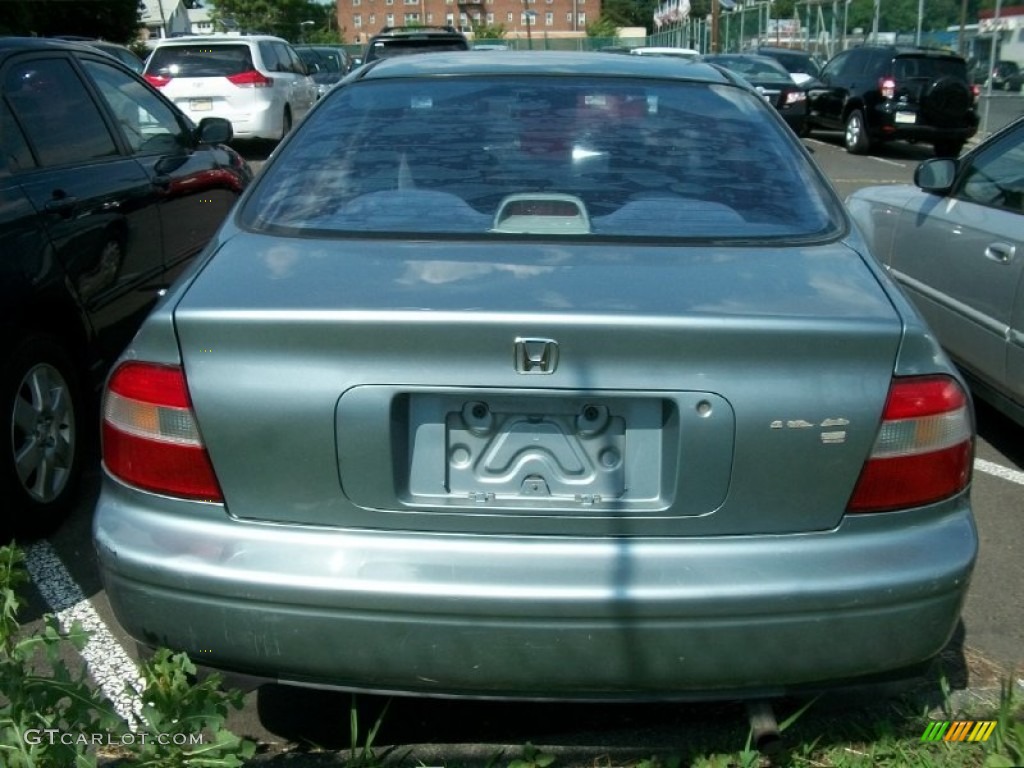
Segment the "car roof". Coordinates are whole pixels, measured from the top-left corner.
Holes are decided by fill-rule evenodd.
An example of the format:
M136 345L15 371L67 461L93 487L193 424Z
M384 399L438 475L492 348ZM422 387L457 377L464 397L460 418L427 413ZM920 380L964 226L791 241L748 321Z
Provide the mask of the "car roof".
M227 44L244 44L269 41L282 42L288 42L283 38L271 35L241 35L219 36L191 36L188 35L170 38L162 38L156 41L156 47L179 45L193 45L197 43L226 45Z
M964 58L955 53L946 49L932 48L911 45L871 44L856 47L848 50L855 50L862 49L878 51L891 51L894 55L903 56L911 55L918 56L927 56L939 58L948 58L961 59Z
M447 26L442 27L434 26L424 26L400 27L383 27L373 38L413 37L436 36L448 36L464 38L463 34L453 27Z
M768 53L780 53L800 55L812 58L816 57L814 53L805 49L795 48L789 48L782 46L758 46L756 50L759 53L767 54Z
M93 40L72 40L65 38L13 37L0 37L0 57L23 51L46 50L76 51L80 52L97 53L115 61L122 66L127 66L117 58L93 45ZM107 41L100 41L109 45L118 45Z
M81 41L62 38L56 38L24 37L14 36L12 37L0 37L0 51L8 51L32 49L87 50L95 50Z
M604 77L641 77L681 81L686 80L714 83L738 83L735 79L717 68L695 61L682 63L678 58L651 56L625 56L618 53L546 51L482 51L437 52L427 55L386 58L374 61L360 70L360 80L388 78L454 75L569 75Z

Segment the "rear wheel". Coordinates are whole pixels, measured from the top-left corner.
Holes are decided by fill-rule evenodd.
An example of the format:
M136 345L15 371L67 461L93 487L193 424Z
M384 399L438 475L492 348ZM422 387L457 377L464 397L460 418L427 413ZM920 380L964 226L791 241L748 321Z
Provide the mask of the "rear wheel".
M0 518L0 528L11 533L32 535L45 532L58 523L71 506L81 470L84 443L81 433L83 407L76 369L70 357L58 343L46 335L30 335L20 341L0 372L0 498L4 499L6 521Z
M870 148L870 141L868 135L863 113L861 110L854 110L848 116L845 123L844 144L847 151L852 154L866 154Z
M285 107L282 119L282 128L281 139L285 138L292 128L292 116L289 108Z

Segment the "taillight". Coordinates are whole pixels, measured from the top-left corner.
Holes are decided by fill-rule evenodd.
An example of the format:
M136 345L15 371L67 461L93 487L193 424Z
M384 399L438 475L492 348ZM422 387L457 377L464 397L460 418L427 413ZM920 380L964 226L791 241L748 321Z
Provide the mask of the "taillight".
M198 429L182 368L127 361L112 374L105 393L103 408L103 461L110 474L126 483L148 491L191 499L220 502L223 496Z
M244 87L271 87L273 84L273 79L265 76L257 70L241 72L227 77L230 82L237 86Z
M973 98L973 103L977 104L980 98L981 93L981 89L979 85L975 83L971 85L971 90Z
M973 427L967 396L956 380L945 376L893 379L882 421L872 452L864 466L848 507L847 512L876 512L921 506L947 498L965 489L970 479L973 454Z
M143 78L155 87L161 88L170 83L171 77L166 75L146 74Z
M879 82L879 87L883 98L890 99L894 98L896 91L896 82L894 78L890 77L882 77Z

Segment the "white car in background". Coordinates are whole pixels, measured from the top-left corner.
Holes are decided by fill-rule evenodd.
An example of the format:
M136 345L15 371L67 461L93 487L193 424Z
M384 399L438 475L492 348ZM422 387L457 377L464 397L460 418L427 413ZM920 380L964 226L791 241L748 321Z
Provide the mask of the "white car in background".
M161 40L155 47L146 64L143 75L197 123L204 117L214 116L226 118L232 123L235 139L282 139L308 111L317 99L317 87L299 56L287 41L273 36L253 35L242 37L186 37Z

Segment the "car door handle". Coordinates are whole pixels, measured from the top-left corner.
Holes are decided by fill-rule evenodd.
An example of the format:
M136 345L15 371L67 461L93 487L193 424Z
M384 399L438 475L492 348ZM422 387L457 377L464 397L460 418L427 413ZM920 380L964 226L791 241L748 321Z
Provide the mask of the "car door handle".
M997 242L989 245L985 251L985 257L998 263L1007 264L1015 257L1015 246L1010 244Z
M70 215L78 202L77 198L69 196L62 196L53 198L47 201L44 205L45 210L51 213L55 213L65 217Z

